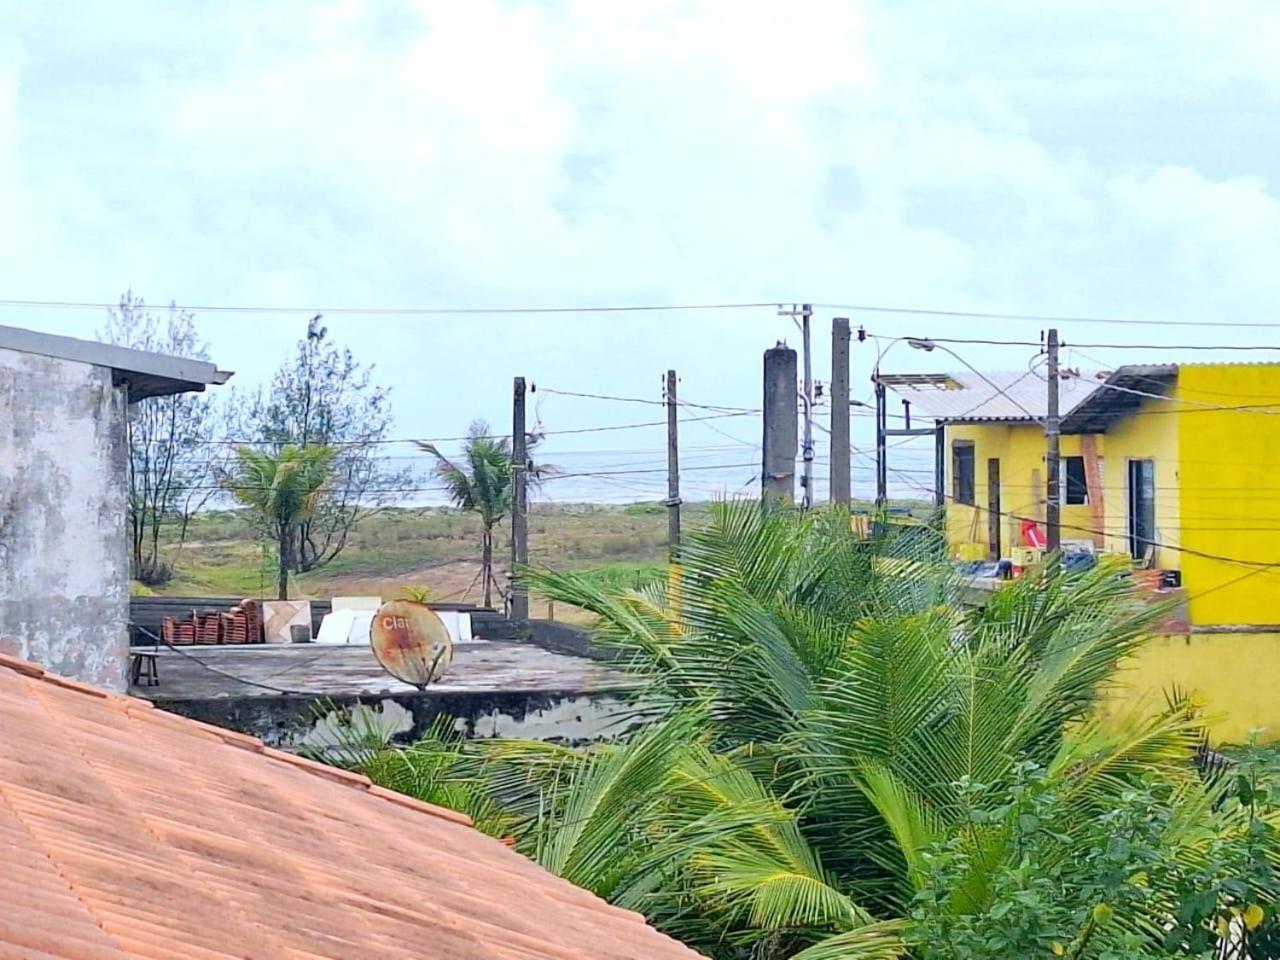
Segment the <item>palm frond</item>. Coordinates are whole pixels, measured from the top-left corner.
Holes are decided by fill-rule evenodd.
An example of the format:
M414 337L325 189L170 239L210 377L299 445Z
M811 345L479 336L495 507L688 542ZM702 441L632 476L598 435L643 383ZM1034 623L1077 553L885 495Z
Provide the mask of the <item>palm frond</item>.
M641 839L636 830L646 811L665 797L662 789L683 745L694 739L702 718L692 711L675 715L640 732L623 746L590 754L589 762L573 770L563 796L544 819L546 841L538 844L537 855L540 863L552 872L605 896L609 896L630 865Z
M898 960L907 954L907 946L902 937L905 921L896 919L873 923L830 937L792 956L791 960Z

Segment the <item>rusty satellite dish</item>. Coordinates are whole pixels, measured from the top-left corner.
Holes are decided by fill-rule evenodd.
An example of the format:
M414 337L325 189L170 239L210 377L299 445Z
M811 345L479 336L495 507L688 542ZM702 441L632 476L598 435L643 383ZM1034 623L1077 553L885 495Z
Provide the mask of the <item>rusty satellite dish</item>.
M375 656L384 669L399 680L422 689L438 679L449 668L453 653L452 639L443 621L425 604L407 600L391 600L381 605L374 615L370 630L371 645Z

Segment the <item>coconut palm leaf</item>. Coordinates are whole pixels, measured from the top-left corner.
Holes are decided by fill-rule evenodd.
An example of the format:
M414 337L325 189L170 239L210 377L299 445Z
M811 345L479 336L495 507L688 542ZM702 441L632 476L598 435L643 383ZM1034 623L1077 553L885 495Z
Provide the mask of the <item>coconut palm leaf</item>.
M694 710L673 716L642 731L623 748L596 751L572 771L562 796L545 810L534 852L542 866L607 898L643 850L643 825L651 809L665 798L663 788L683 745L693 740L702 721Z
M953 890L939 900L958 914L985 908L1017 853L1011 825L997 814L979 823L972 815L972 785L1003 797L1033 767L1056 798L1054 830L1066 850L1137 785L1159 781L1192 811L1214 811L1214 789L1201 785L1189 760L1195 745L1194 722L1182 711L1139 720L1097 714L1120 663L1137 649L1155 611L1135 601L1124 578L1106 564L1089 573L1019 581L1000 587L978 608L939 553L937 537L878 523L874 536L859 536L840 512L763 510L755 503L716 504L705 527L690 531L666 582L635 590L565 573L532 573L537 591L597 614L596 638L622 652L622 665L637 675L652 723L620 742L580 749L501 742L468 748L485 793L509 814L521 848L551 869L635 910L714 957L822 960L903 956L902 924L872 918L905 916L920 885L926 851L949 843L967 863ZM1153 938L1168 919L1168 899L1157 895L1123 922L1126 930ZM1193 864L1216 834L1179 815L1168 829L1181 832L1179 855Z
M872 923L828 938L792 956L791 960L897 960L906 955L907 947L901 936L906 923L900 919Z

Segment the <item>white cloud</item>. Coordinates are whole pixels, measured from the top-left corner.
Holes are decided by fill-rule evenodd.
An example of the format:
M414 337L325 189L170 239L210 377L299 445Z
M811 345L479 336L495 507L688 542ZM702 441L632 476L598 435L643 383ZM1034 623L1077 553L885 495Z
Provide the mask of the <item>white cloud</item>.
M1197 318L1226 304L1243 316L1271 318L1279 217L1273 185L1280 129L1237 119L1244 107L1270 118L1279 96L1272 57L1280 18L1261 3L992 3L981 20L951 4L703 2L413 3L301 2L220 4L199 17L179 6L137 0L124 12L69 4L24 16L0 58L0 177L8 296L109 299L130 282L156 300L341 304L506 304L785 298ZM478 321L493 370L435 370L451 387L502 393L514 366L535 362L591 380L619 336L586 324L560 323L561 348ZM731 376L715 367L740 323L705 318L673 338L712 381L749 398L755 388L756 333ZM353 323L350 328L409 382L414 367L395 347L422 325ZM663 327L636 321L632 365L642 377L673 361ZM252 354L225 361L249 372L265 370L293 332L259 323ZM432 327L435 347L466 346L477 326ZM412 382L418 408L443 417Z

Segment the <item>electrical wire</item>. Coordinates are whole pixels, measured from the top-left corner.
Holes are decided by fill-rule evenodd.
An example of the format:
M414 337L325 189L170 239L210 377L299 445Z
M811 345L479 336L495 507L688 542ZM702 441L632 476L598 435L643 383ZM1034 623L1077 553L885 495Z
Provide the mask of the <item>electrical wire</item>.
M136 624L131 624L132 628L152 639L153 645L157 646L161 645L195 663L211 672L240 683L285 695L316 696L316 691L299 690L279 687L250 680L220 669L166 641L149 630Z
M1237 391L1216 391L1198 387L1195 392L1199 394L1237 398L1247 398L1255 400L1268 400L1280 403L1280 394L1243 394ZM1112 365L1073 347L1068 349L1089 362L1097 365L1100 371L1111 370ZM1142 375L1126 371L1127 376L1159 386L1167 385L1167 381L1156 377Z
M1045 323L1067 323L1148 326L1192 327L1203 328L1206 324L1200 321L1187 321L1099 317L1003 313L859 304L813 303L814 308L837 310L846 310L869 313L951 317L973 319L1006 320ZM1265 329L1280 328L1280 322L1255 322L1225 321L1212 326Z
M569 479L614 476L631 476L644 474L665 473L669 468L662 466L629 469L603 470L557 473L541 477L537 481L539 485L554 481ZM442 492L447 488L442 484L426 485L382 487L367 487L364 492L374 494L401 494ZM192 486L184 488L191 491L209 491L224 490L231 493L271 489L269 484L246 484L232 481L224 485ZM734 469L746 466L755 466L755 463L732 463L728 464L696 464L681 468L681 472Z
M343 441L331 441L324 445L332 447L358 447L404 443L431 443L464 442L474 438L465 435L461 436L426 438L389 438ZM577 435L661 426L668 426L665 420L538 432L538 437ZM281 442L276 440L221 438L189 441L195 445L224 445L247 446L259 445L278 446ZM704 416L683 418L680 423L690 423L754 415L761 411L742 410L735 412L716 413ZM512 434L485 434L477 439L510 439Z
M539 388L540 392L548 394L569 397L644 404L648 405L667 406L667 401L662 399L646 398L564 390L544 386ZM735 406L697 403L689 400L677 399L676 406L681 407L708 410L723 414L731 413L742 414L758 414L763 411L759 408L751 408Z
M1268 569L1280 569L1280 561L1256 561L1216 554L1178 545L1166 543L1143 537L1144 542L1155 547L1218 562ZM984 507L959 501L954 495L941 491L942 497L959 505L968 506L1008 519L1014 519L1022 522L1043 523L1039 519L1003 510L992 511L989 507ZM1127 531L1108 531L1064 522L1059 525L1063 528L1102 537L1124 537L1128 535ZM937 495L937 491L931 488L925 488L906 477L907 482L926 492Z
M1158 344L1136 343L1075 343L1064 339L1060 344L1061 349L1103 349L1169 351L1174 350L1197 351L1280 351L1280 344ZM953 337L894 337L866 332L867 339L910 339L927 340L940 344L1031 347L1044 347L1040 341ZM1228 323L1211 325L1214 326L1233 326ZM1203 324L1192 324L1201 327L1207 326ZM1269 326L1280 327L1280 323Z
M162 308L194 312L219 313L301 315L408 316L569 314L698 311L712 311L769 308L779 308L780 302L713 302L709 303L580 306L484 307L363 307L267 306L194 304L173 303ZM119 309L120 303L19 299L0 299L0 307L63 309Z
M978 377L999 395L1004 397L1031 419L1039 422L1043 419L1030 411L1014 396L1008 392L1008 388L1002 387L957 352L942 345L942 350L965 366L969 371ZM888 346L904 340L914 345L921 344L938 345L940 341L927 338L895 337ZM887 350L887 346L881 349L874 368L873 380L879 380L880 376L879 368L880 362ZM1011 386L1025 379L1025 375L1014 382ZM871 335L871 339L884 339L875 335ZM987 401L983 400L976 406L981 406Z
M194 312L297 315L416 316L574 314L781 309L785 304L802 302L794 297L773 301L563 306L418 307L284 306L171 303L171 308ZM993 312L858 303L810 303L813 308L878 314L944 317L1032 322L1167 327L1205 327L1205 322L1195 321ZM83 301L2 298L0 307L55 309L119 309L119 303ZM1251 329L1280 329L1280 322L1220 321L1212 326Z
M1228 405L1216 404L1191 398L1171 397L1167 395L1133 389L1104 381L1098 381L1098 388L1172 403L1183 403L1197 407L1197 410L1179 410L1137 411L1127 415L1148 415L1178 413L1211 412L1240 412L1264 415L1274 415L1280 413L1275 403ZM1037 375L1047 386L1049 381L1045 376Z

